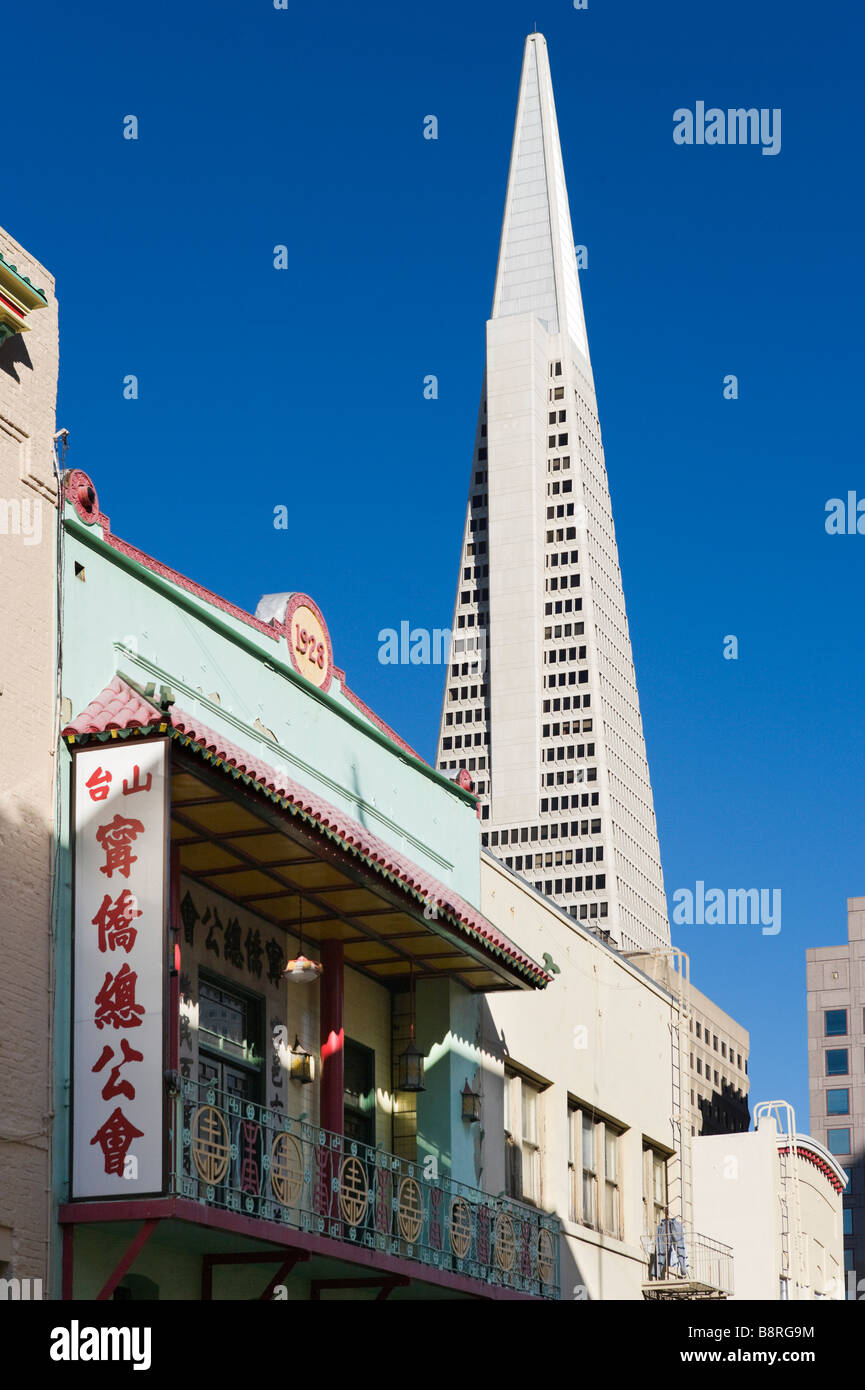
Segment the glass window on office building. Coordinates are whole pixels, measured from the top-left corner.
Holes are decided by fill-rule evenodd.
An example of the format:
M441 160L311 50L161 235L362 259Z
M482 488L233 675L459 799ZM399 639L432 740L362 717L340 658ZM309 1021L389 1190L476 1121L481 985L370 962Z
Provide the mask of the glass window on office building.
M839 1088L837 1089L830 1089L826 1091L827 1103L827 1115L846 1115L850 1113L849 1098L849 1088Z
M824 1026L825 1036L844 1036L847 1032L847 1009L842 1009L824 1010Z
M839 1128L827 1130L827 1146L831 1154L836 1155L851 1153L850 1128Z
M848 1049L827 1049L826 1054L826 1076L847 1075L849 1071Z

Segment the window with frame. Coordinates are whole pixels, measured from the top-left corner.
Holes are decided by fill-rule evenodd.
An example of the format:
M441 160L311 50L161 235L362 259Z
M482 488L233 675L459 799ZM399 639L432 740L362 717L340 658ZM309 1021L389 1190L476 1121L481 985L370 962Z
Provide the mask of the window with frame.
M847 1075L849 1071L848 1049L827 1049L825 1056L826 1076L841 1075Z
M665 1218L668 1206L668 1155L644 1143L643 1152L643 1228L645 1234L653 1235L657 1230L659 1223Z
M506 1189L508 1196L540 1206L542 1191L542 1108L541 1095L546 1087L516 1072L507 1072L505 1079L505 1133Z
M199 1079L208 1082L218 1090L245 1100L258 1101L261 1088L263 1046L262 1015L262 1000L215 976L210 976L201 971L199 977Z
M623 1228L623 1219L620 1140L624 1131L612 1122L596 1116L591 1110L572 1104L569 1108L569 1154L570 1220L621 1239Z
M827 1089L826 1095L827 1099L827 1115L846 1115L850 1113L849 1096L849 1088Z
M842 1009L824 1010L824 1036L843 1036L847 1034L847 1009Z
M827 1129L827 1147L830 1153L834 1155L851 1153L851 1132L850 1128Z

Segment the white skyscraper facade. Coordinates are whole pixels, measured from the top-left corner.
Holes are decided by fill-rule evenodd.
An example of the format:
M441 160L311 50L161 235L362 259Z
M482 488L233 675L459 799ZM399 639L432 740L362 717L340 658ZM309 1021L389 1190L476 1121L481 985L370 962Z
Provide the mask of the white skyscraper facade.
M492 313L486 329L486 369L479 414L437 754L440 770L468 770L480 798L484 842L493 853L569 913L625 950L650 949L670 942L654 811L546 45L537 32L526 39Z

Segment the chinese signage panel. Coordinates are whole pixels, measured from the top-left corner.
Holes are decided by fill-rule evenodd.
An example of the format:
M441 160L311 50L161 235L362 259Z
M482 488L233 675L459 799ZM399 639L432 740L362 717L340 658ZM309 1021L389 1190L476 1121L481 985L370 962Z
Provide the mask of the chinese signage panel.
M79 750L74 758L75 862L73 1050L73 1198L125 1197L162 1192L164 1140L163 1099L163 1011L165 968L167 740L104 745Z

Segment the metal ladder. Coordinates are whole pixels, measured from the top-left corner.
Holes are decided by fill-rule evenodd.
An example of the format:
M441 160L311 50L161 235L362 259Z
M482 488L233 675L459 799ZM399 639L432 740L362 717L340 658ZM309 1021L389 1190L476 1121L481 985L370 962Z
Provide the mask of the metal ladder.
M780 1197L782 1278L788 1280L789 1298L796 1300L807 1297L809 1281L807 1257L802 1229L798 1160L795 1141L796 1135L795 1111L792 1105L785 1101L758 1102L754 1110L755 1129L763 1117L774 1119L779 1136L787 1136L787 1154L779 1154L781 1162L781 1188Z
M651 955L666 959L668 968L665 983L674 1000L670 1023L672 1068L671 1121L675 1159L668 1184L668 1203L671 1214L677 1214L685 1227L690 1230L692 1219L692 1155L689 1098L690 1067L688 1063L689 1047L690 996L689 957L680 947L656 947Z

